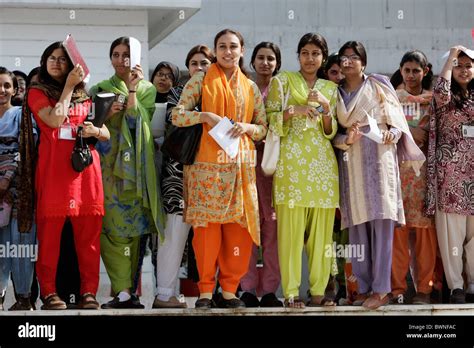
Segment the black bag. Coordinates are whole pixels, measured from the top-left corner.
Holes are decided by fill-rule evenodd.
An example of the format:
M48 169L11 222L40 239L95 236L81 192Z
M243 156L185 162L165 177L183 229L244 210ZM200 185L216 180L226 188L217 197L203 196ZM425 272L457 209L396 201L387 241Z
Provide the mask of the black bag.
M71 157L72 167L77 172L81 172L88 166L93 163L92 155L88 146L83 139L82 134L82 127L79 127L77 133L75 144Z
M165 139L161 149L163 154L180 163L185 165L189 165L193 164L198 150L203 129L202 128L202 123L187 127L174 127Z

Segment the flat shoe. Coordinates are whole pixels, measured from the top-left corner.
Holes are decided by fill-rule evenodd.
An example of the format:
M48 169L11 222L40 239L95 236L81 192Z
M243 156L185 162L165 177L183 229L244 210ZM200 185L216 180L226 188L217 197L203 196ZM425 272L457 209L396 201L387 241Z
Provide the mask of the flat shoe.
M245 292L241 295L240 300L242 300L244 302L246 307L251 308L259 307L261 305L260 302L257 297L253 294L249 292Z
M212 299L204 298L200 298L202 299L198 299L195 303L195 308L198 309L208 309L215 308L217 307L215 303Z
M238 298L234 298L227 300L222 297L218 304L217 304L219 308L246 308L246 306L244 302Z
M187 306L186 302L180 302L175 296L171 296L168 301L164 301L160 300L156 297L153 303L152 309L153 308L187 308Z
M260 301L260 307L282 307L284 306L282 301L280 301L274 293L268 293L263 296Z

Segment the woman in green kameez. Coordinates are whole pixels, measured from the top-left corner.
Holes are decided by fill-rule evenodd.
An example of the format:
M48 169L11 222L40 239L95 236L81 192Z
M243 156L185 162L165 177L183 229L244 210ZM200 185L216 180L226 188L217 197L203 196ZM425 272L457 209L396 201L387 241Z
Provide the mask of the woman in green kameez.
M105 122L111 133L110 141L98 144L101 159L105 201L105 214L101 239L101 255L112 284L112 290L115 296L110 302L103 304L101 308L144 308L135 293L134 280L137 274L140 248L140 237L145 234L163 232L165 217L162 207L159 184L154 164L154 148L150 125L155 106L156 89L150 82L143 80L143 69L138 65L131 70L130 65L130 50L128 37L120 37L113 42L110 49L110 58L116 74L91 88L91 94L95 96L98 92L110 92L118 96L112 106ZM119 95L126 99L122 104Z
M330 274L332 259L332 233L335 213L339 200L337 161L330 141L335 136L337 129L337 122L334 116L337 93L335 83L317 77L317 74L329 54L325 39L318 34L308 33L302 37L298 45L298 56L301 68L299 72L282 72L272 79L266 103L266 109L271 131L280 136L280 155L273 181L273 202L277 215L278 249L282 286L286 307L303 308L306 304L298 297L301 280L301 263L304 245L308 256L310 289L311 297L307 306L335 305L323 296Z

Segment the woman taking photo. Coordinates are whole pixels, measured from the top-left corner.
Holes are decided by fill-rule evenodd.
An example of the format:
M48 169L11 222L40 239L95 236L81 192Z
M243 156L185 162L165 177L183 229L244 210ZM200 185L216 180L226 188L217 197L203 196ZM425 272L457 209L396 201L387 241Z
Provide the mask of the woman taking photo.
M157 294L153 304L153 308L187 308L186 302L180 302L175 295L178 279L178 273L186 243L191 226L183 220L183 165L169 157L164 156L163 161L162 180L161 184L163 199L163 206L167 216L166 227L164 231L165 236L164 241L160 241L158 245L157 258ZM185 63L191 77L200 72L206 73L214 58L212 51L207 46L199 45L194 47L188 52ZM166 121L169 128L171 124L171 111L178 103L183 90L184 86L178 86L170 89L167 101L167 117ZM195 111L199 111L198 107Z
M227 308L245 307L244 303L235 296L241 278L247 272L253 243L260 245L260 235L255 172L249 157L253 155L254 149L253 141L261 140L267 134L266 117L262 99L257 86L247 78L243 71L244 41L240 33L226 28L217 34L214 40L216 59L206 73L196 73L186 85L177 106L172 110L172 120L174 125L182 127L203 123L203 132L194 164L184 167L184 220L193 226L194 234L193 244L200 278L199 285L200 296L196 303L196 308L210 308L214 306L212 295L215 284L215 274L219 266L219 282L223 291L219 306ZM239 138L239 152L236 160L228 158L224 151L209 134L209 130L221 121L224 116L235 122L229 135L234 138ZM201 113L194 110L201 100Z
M328 283L332 258L324 254L328 246L332 248L332 235L335 211L338 206L339 196L337 161L330 142L337 132L337 123L335 118L336 86L333 82L322 79L322 68L328 56L327 42L320 34L308 33L299 40L297 52L300 68L299 72L283 72L272 79L266 105L271 130L280 137L280 156L274 177L273 188L273 198L278 224L278 252L283 292L286 306L296 308L305 308L305 302L299 298L299 289L301 281L301 263L304 246L308 255L309 279L311 297L307 303L308 306L331 306L335 303L323 296Z
M474 206L473 202L474 176L474 55L468 56L462 46L451 47L447 60L444 65L434 89L434 110L430 117L430 122L427 175L428 181L426 208L429 215L435 215L437 237L448 286L451 291L450 302L461 304L467 302L474 303ZM465 287L463 274L465 275L467 285Z
M111 44L109 55L115 74L109 79L101 82L90 89L93 96L102 91L114 93L118 99L113 103L105 122L110 131L110 140L100 143L99 151L101 156L102 172L104 180L105 215L101 237L101 254L112 285L112 292L116 295L110 302L103 304L101 308L143 308L135 294L134 281L137 275L140 249L140 237L146 234L163 232L165 218L162 210L160 190L154 163L154 148L150 125L155 105L156 88L149 82L144 80L141 65L130 68L130 46L128 37L120 37Z
M389 81L385 76L373 74L369 76L364 74L367 63L367 55L364 47L360 42L350 41L343 45L339 51L342 72L345 77L338 89L337 115L339 124L347 130L347 134L338 134L334 141L335 146L342 150L339 159L339 172L340 176L342 228L349 228L349 242L362 251L357 255L351 255L353 273L357 279L359 288L357 297L353 304L375 309L388 303L391 289L390 276L391 272L393 233L396 225L405 223L398 164L405 161L404 165L412 165L417 174L425 158L418 146L414 142L397 96ZM369 117L375 118L382 135L377 141L361 135L369 131Z
M73 66L61 42L55 42L46 48L41 58L39 82L31 85L27 95L22 118L21 153L21 199L32 198L33 182L35 183L37 233L39 252L36 268L43 304L42 309L66 309L66 305L56 292L56 273L60 251L61 233L67 217L72 224L81 278L81 297L78 308L87 309L98 309L99 305L95 298L99 280L100 252L100 234L104 212L102 181L99 156L93 145L88 145L92 156L92 163L81 172L74 171L71 162L71 157L80 125L83 138L95 137L100 140L106 140L110 137L107 127L97 128L90 122L85 121L92 103L84 88L84 72L80 65ZM36 159L32 124L29 113L33 113L40 132L40 142L37 155L36 175L32 176ZM22 217L21 229L27 229L33 221L33 212L27 208L20 213Z
M256 168L261 238L261 252L264 262L262 267L258 267L257 264L259 253L259 248L254 244L248 272L241 280L241 288L243 292L240 298L246 305L246 307L280 307L284 305L278 299L275 294L280 284L280 274L278 260L277 228L275 212L272 206L271 198L273 179L264 175L261 166L265 141L260 141L255 144L257 155L257 161ZM261 42L253 50L251 61L251 65L256 74L256 82L265 103L268 94L271 78L277 74L281 66L281 55L279 47L275 44L270 42ZM257 297L261 297L260 302Z

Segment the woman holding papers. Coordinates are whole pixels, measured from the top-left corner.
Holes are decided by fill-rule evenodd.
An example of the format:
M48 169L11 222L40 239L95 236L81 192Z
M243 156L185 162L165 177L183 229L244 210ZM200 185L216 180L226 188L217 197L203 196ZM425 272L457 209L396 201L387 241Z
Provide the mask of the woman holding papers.
M302 252L305 245L308 254L310 293L309 306L333 306L333 302L324 296L330 273L332 255L327 253L327 247L332 247L332 235L335 211L338 206L339 196L337 161L330 141L337 132L337 123L335 118L336 86L333 82L322 79L322 67L328 56L327 43L321 35L314 33L307 33L299 41L297 50L300 67L298 72L282 72L272 79L266 105L266 110L270 123L270 130L280 136L280 155L273 181L273 200L278 223L278 253L283 291L286 306L294 308L305 308L305 302L299 298L299 289L301 281Z
M244 303L235 296L241 278L247 272L253 243L260 245L259 217L254 162L254 142L263 139L267 130L266 117L261 95L256 84L247 78L243 70L244 43L241 34L228 28L217 34L214 41L216 59L205 74L201 72L195 73L185 87L178 104L172 111L172 121L174 125L182 127L203 123L203 132L195 163L184 167L184 220L192 225L195 233L193 242L200 279L199 285L200 295L195 308L213 308L212 294L215 284L215 274L219 266L219 282L223 290L222 299L218 306L230 308L245 307ZM233 121L233 125L228 133L223 135L222 140L232 143L238 138L238 153L236 159L227 154L228 149L222 149L208 132L219 123L219 129L229 119ZM201 112L193 110L201 101Z
M85 121L92 103L84 88L84 72L80 65L73 65L61 42L55 42L46 48L42 56L38 83L31 85L27 94L22 116L20 154L22 160L20 164L20 198L25 204L20 207L19 224L21 230L26 231L30 228L33 218L33 207L28 204L28 198L32 200L36 196L36 217L39 254L36 269L43 303L42 309L66 309L66 305L56 292L56 273L60 251L61 233L66 219L70 220L72 224L81 278L81 297L78 308L89 309L98 309L99 305L95 298L99 281L100 251L100 233L104 214L102 180L99 155L93 145L88 145L94 161L81 172L76 172L71 165L71 156L75 143L78 126L82 125L82 136L86 138L94 137L100 140L106 140L110 137L107 127L98 128ZM34 142L31 112L40 130L39 148L37 154ZM33 189L33 182L35 186L36 195Z
M352 267L358 282L359 294L353 304L375 309L388 303L391 286L392 243L395 225L405 223L398 164L411 165L417 174L425 158L422 152L414 141L396 94L387 77L375 74L368 76L363 73L367 64L366 50L360 42L350 41L343 45L339 51L342 72L345 77L338 89L337 115L339 124L347 130L347 134L339 134L334 140L334 145L343 151L339 157L339 165L341 200L342 228L349 228L350 245L360 246L361 255L351 255Z
M154 149L150 126L150 122L155 106L156 89L150 82L143 80L143 72L141 66L130 67L130 38L121 36L112 43L109 54L115 73L110 79L102 81L90 89L93 95L103 91L116 94L118 101L113 103L105 123L110 130L110 140L100 144L100 149L104 186L105 206L106 214L104 218L101 239L101 255L110 278L115 298L101 307L103 308L144 308L135 295L134 280L138 270L140 236L151 233L163 232L165 217L163 213L159 187L154 162Z
M457 303L474 302L474 140L474 52L461 46L451 47L447 60L444 65L434 89L434 109L430 117L429 145L428 150L428 186L426 200L427 213L435 216L436 229L441 256L448 286L451 290L450 303ZM464 288L464 274L467 283Z

